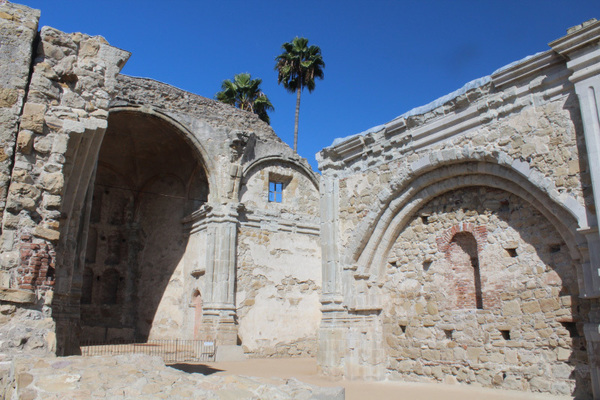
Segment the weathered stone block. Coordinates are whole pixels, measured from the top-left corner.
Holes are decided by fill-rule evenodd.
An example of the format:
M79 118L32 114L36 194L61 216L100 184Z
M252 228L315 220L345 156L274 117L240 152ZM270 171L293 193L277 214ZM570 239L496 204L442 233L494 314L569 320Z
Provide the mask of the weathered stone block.
M560 304L556 298L547 298L543 299L540 299L539 302L540 307L542 312L548 312L557 310L560 308Z
M11 107L16 104L19 98L19 93L17 89L4 88L0 88L0 107Z
M17 150L24 154L30 154L32 150L33 144L33 132L26 130L21 130L18 135L17 140Z
M61 194L64 186L64 177L62 173L58 172L50 173L43 174L41 179L42 187L50 193L56 195Z
M540 305L538 301L534 300L535 301L531 301L523 302L521 306L523 313L530 314L536 313L541 311Z
M23 109L23 113L21 119L21 129L29 130L39 134L43 133L44 119L44 115L46 111L46 105L42 104L30 103L26 103Z
M46 239L50 241L57 241L60 237L60 232L40 226L36 226L34 231L34 235L44 239Z

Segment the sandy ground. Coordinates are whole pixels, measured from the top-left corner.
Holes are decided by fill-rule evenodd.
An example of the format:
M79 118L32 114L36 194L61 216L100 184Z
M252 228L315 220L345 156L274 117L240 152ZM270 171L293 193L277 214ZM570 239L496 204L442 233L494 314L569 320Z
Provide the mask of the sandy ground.
M333 380L317 375L316 359L307 358L298 358L294 359L249 359L244 361L209 363L198 365L180 364L173 367L192 373L227 375L240 375L262 377L294 378L307 383L323 386L343 386L346 390L346 400L354 400L375 399L379 400L390 399L433 400L535 400L572 400L571 396L554 396L512 391L478 388L473 386L418 383L388 382L377 382Z

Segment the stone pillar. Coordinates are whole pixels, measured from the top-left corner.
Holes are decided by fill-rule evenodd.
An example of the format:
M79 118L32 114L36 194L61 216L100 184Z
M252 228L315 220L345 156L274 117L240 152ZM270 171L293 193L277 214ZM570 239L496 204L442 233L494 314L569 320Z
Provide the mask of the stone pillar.
M573 72L569 79L575 86L575 90L579 101L591 178L596 213L595 218L588 219L588 227L583 227L582 232L586 237L588 244L589 262L582 263L584 283L580 290L581 296L592 301L589 322L585 324L584 330L587 346L594 399L600 399L600 313L598 309L598 302L600 298L600 239L598 231L600 224L600 21L591 20L569 29L566 36L549 44L555 51L567 59L567 67Z
M207 228L206 275L205 281L202 326L202 335L207 338L214 338L219 345L235 345L237 341L237 332L235 300L236 256L236 249L238 214L238 203L233 203L213 206L206 215L205 221Z
M321 305L322 316L318 334L318 346L317 359L319 371L330 376L344 376L345 372L343 359L347 356L348 312L343 308L342 277L339 256L339 236L338 229L339 207L339 180L335 177L323 175L320 181L321 237L322 261L322 286Z
M321 302L323 306L323 312L332 311L339 311L343 300L342 291L341 274L338 245L339 241L338 227L339 209L339 183L338 179L330 176L322 176L320 184L320 189L321 197L320 201L321 215L321 237L322 259L322 273L323 278Z

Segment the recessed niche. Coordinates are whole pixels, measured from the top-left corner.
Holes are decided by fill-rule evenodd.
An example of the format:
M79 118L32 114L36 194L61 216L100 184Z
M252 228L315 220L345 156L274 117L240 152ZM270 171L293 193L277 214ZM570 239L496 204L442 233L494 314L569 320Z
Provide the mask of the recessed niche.
M406 332L406 325L399 325L400 328L403 334L404 333Z
M426 273L428 271L431 266L433 262L433 261L429 259L425 259L423 263L423 269Z
M511 340L510 330L499 330L504 340Z
M580 337L577 327L575 322L560 322L567 331L568 331L571 338L575 338Z
M420 217L423 224L427 224L429 223L429 219L430 215L428 214L422 214Z
M517 257L517 252L516 248L508 248L506 249L505 249L507 253L510 257Z
M454 330L452 329L444 329L444 331L446 339L450 339L450 341L453 337L453 334Z

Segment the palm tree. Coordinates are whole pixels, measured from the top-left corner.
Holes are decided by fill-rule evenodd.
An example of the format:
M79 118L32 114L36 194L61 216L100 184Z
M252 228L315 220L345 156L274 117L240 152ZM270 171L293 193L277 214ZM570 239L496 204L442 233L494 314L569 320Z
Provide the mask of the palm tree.
M325 64L322 57L320 48L314 45L308 46L308 39L296 37L291 42L287 42L282 45L283 53L275 58L276 63L275 68L278 72L278 83L283 83L284 88L292 93L297 92L294 135L294 151L297 153L298 125L301 93L302 89L307 88L310 93L315 89L315 78L323 79L324 75L323 71Z
M266 95L260 89L262 79L252 79L250 73L241 73L235 75L233 81L228 79L224 80L221 86L221 91L216 93L215 98L220 101L234 106L240 109L252 112L258 115L260 119L269 124L270 124L270 119L267 112L275 109Z

